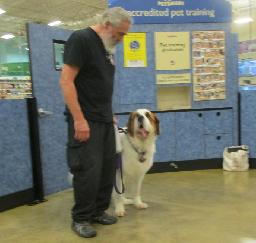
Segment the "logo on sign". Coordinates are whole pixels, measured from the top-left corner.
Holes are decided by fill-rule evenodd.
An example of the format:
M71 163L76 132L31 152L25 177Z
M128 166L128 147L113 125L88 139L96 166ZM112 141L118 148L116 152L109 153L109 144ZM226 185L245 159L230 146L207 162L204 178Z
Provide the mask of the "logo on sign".
M130 44L130 49L135 50L139 49L140 47L140 43L139 42L135 40L136 41L131 41Z

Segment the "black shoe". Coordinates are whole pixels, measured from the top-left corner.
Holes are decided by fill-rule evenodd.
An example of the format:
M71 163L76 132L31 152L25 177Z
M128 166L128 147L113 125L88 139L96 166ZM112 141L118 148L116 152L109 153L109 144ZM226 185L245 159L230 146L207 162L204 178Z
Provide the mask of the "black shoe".
M117 218L108 214L104 212L102 215L98 216L94 216L92 220L93 223L98 223L104 225L108 225L115 224L117 222Z
M85 221L85 222L80 223L74 222L72 224L72 230L80 236L82 237L89 238L95 237L97 234L96 230L90 225L90 223Z

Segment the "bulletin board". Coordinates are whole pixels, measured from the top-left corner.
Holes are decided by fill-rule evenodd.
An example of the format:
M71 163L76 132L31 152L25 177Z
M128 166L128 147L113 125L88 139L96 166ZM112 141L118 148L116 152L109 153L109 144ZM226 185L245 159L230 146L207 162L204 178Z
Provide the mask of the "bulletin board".
M185 109L183 104L187 104L187 108L192 108L196 109L216 107L232 106L233 102L232 94L237 91L237 87L234 83L238 76L236 67L238 61L236 56L237 44L237 38L230 33L229 25L221 24L208 24L206 29L205 24L191 25L137 25L133 26L130 32L145 32L147 46L146 50L147 60L147 67L143 68L126 68L123 61L124 45L122 44L117 47L116 64L116 84L114 96L114 110L120 112L124 112L136 109L138 106L147 108L153 110L159 110L159 93L166 87L170 92L169 97L164 91L165 100L165 104L172 103L165 99L172 96L176 92L183 93L179 96L184 98L180 109ZM155 32L160 33L165 32L189 32L190 52L188 59L190 59L190 69L162 70L157 70L156 66ZM207 48L198 50L198 44L202 46L202 41L194 39L193 34L199 33L204 34L204 32L208 34L208 39L203 45L210 41L214 43ZM215 53L219 52L219 56L213 57L207 57L211 52ZM221 35L217 38L209 37L209 34ZM205 85L206 89L201 92L203 86L198 83ZM195 96L200 92L206 96ZM200 83L200 78L207 78ZM205 58L206 63L200 63ZM200 65L207 65L201 68ZM174 109L179 109L176 105ZM169 107L164 106L166 110ZM183 58L184 63L186 58ZM170 105L170 109L173 109Z

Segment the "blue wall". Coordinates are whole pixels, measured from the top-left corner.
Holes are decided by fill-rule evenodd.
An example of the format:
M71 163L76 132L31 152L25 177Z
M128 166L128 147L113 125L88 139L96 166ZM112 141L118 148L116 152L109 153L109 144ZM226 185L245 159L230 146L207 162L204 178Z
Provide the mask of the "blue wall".
M32 188L32 171L30 151L29 133L28 126L27 113L26 100L0 100L0 196L2 196L31 188Z
M256 90L244 90L240 91L241 95L241 143L249 146L250 153L250 157L252 158L256 158Z

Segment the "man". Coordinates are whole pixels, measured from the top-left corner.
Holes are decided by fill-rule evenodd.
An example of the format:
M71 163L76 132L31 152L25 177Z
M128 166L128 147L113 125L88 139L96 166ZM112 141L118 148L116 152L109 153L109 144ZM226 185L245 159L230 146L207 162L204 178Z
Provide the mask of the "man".
M109 207L115 172L115 141L113 124L112 103L112 98L114 74L114 63L112 57L115 47L123 38L127 33L131 25L131 18L127 11L119 7L115 7L107 10L97 18L97 23L85 29L74 32L66 42L64 54L64 64L60 80L60 84L63 92L65 102L70 113L68 121L69 125L69 137L67 150L68 156L68 163L73 176L74 198L75 202L72 212L72 229L80 236L88 238L96 236L97 232L90 223L97 223L108 225L116 223L116 217L109 215L104 211Z

